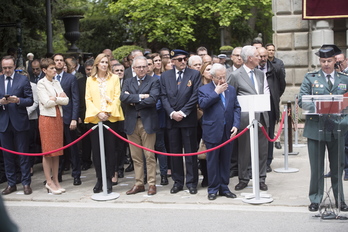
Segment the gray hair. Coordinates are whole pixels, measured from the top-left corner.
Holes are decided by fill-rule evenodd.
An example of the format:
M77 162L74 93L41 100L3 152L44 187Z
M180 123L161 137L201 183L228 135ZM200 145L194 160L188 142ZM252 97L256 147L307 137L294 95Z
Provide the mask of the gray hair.
M223 65L219 63L214 63L212 66L211 71L210 69L210 74L214 77L215 77L216 71L219 70L226 70L226 67Z
M138 60L145 60L146 61L146 65L148 65L148 62L146 57L142 56L138 56L136 57L135 57L132 64L132 68L134 69L135 65L136 64Z
M87 60L84 64L85 67L89 66L93 66L94 62L94 59L91 59Z
M242 49L242 47L235 47L232 52L233 55L235 51L237 49L243 50Z
M248 59L248 57L253 57L255 53L256 49L256 47L249 45L247 45L242 48L241 53L240 55L243 60L244 63L246 63Z
M198 60L202 65L203 62L201 57L197 55L194 55L190 57L188 61L188 66L191 66L193 62L193 61Z

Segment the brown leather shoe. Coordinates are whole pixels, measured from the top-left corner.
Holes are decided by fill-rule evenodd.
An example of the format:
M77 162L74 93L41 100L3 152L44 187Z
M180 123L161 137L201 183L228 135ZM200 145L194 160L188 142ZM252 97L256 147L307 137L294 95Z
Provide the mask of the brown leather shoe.
M32 190L30 186L31 185L25 185L24 184L23 189L25 195L29 195L32 194Z
M134 185L133 188L126 192L127 195L139 193L137 192L144 192L145 190L144 186L138 186Z
M2 191L2 195L6 195L11 193L15 191L17 191L17 189L16 185L14 186L9 186L9 185Z
M148 195L155 195L156 193L156 186L154 185L150 185L148 191Z

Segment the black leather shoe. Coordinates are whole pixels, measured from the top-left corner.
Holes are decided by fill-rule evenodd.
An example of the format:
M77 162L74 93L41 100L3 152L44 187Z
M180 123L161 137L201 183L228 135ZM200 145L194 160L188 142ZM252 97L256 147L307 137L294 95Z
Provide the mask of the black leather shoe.
M93 192L96 193L100 193L102 190L102 180L100 179L99 178L96 184L93 189Z
M192 194L197 194L197 188L191 187L189 189L189 193Z
M267 165L266 172L268 173L272 172L272 167L271 169L270 165Z
M133 163L128 164L130 165L125 169L125 172L129 172L134 171L134 168Z
M124 178L124 170L118 170L118 178Z
M260 182L260 190L265 191L269 190L268 189L268 186L263 182Z
M228 198L236 198L237 196L233 193L229 191L230 192L220 193L220 196L224 196Z
M308 207L309 211L313 212L318 211L319 207L319 203L311 203Z
M6 195L11 193L17 191L17 189L16 185L12 186L9 186L9 185L2 191L2 195Z
M160 184L163 185L168 185L168 180L167 175L161 175L161 180Z
M208 200L215 200L217 198L217 194L215 193L210 193L212 194L208 194Z
M240 182L235 186L235 190L238 191L242 190L248 186L248 184L244 182Z
M276 149L282 149L282 144L281 146L280 142L275 142L274 144Z
M23 191L25 195L29 195L32 194L32 190L30 186L31 185L24 185L23 187Z
M178 192L183 190L183 187L173 186L171 190L170 191L171 194L174 194Z
M345 202L342 202L340 207L340 211L344 211L344 212L348 211L348 207Z
M82 182L81 181L80 177L75 177L73 183L73 185L81 185Z

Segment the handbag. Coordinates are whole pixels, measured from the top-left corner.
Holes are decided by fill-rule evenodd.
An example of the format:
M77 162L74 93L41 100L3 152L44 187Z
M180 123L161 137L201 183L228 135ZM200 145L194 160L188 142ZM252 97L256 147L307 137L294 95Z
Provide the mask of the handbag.
M198 151L196 152L199 152L207 150L206 146L203 140L204 139L201 139L199 145ZM199 154L197 158L202 160L206 159L206 153L201 153L203 154Z

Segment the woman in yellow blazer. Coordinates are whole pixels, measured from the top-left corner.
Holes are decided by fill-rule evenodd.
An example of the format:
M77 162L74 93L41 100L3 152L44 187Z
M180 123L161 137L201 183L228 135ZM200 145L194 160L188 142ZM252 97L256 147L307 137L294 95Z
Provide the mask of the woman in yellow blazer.
M106 54L102 53L96 57L91 74L91 76L87 78L85 99L86 101L86 113L85 122L91 127L101 121L112 129L116 131L116 124L115 122L124 120L123 111L122 113L120 98L120 86L119 79L117 75L112 74L109 60ZM107 186L108 193L112 193L112 182L111 180L115 172L115 167L117 162L115 141L117 138L110 132L104 128L104 142L106 166ZM100 152L99 135L98 130L94 130L91 134L91 140L93 155L93 159L96 172L97 182L93 190L94 194L102 191L102 178L101 167Z
M60 85L60 81L54 80L56 73L55 64L53 60L48 58L41 59L40 65L42 70L46 75L37 84L37 92L39 100L40 117L39 118L39 129L42 147L42 152L46 152L63 147L63 122L62 115L63 117L62 105L68 105L69 99L63 91ZM43 156L43 167L46 180L46 189L54 194L60 194L66 190L60 187L58 180L59 156L63 155L63 150Z

